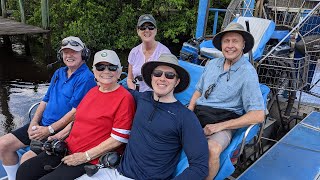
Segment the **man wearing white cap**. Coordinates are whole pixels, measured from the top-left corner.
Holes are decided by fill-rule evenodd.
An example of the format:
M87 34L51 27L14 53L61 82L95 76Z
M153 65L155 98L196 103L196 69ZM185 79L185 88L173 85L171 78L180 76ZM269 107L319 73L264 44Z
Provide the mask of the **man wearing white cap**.
M58 60L62 61L67 66L58 68L51 79L50 85L45 96L40 103L33 118L30 123L12 132L5 135L0 138L0 158L7 173L9 180L14 180L19 166L19 158L16 151L21 148L26 147L30 144L31 140L43 140L60 130L72 121L72 117L75 113L78 105L84 96L90 89L96 85L93 74L84 62L89 58L89 51L78 37L70 36L62 40L61 47L57 54ZM22 158L22 162L34 156L39 152L28 151Z

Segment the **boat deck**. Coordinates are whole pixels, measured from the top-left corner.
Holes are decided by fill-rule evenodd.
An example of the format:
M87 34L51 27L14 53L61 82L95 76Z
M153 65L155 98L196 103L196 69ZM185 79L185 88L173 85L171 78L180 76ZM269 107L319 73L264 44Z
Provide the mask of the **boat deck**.
M240 180L247 180L258 179L262 180L279 179L302 180L300 179L320 180L320 143L319 139L320 135L320 112L313 112L298 124L286 135L241 175L237 178Z

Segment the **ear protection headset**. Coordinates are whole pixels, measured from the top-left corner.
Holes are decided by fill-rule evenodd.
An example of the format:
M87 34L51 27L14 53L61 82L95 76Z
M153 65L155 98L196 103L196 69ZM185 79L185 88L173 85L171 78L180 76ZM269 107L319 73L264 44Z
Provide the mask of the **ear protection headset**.
M84 48L82 50L81 55L82 61L83 59L86 63L90 58L91 52L84 44ZM59 62L63 62L63 56L62 52L63 53L61 49L57 52L57 59Z

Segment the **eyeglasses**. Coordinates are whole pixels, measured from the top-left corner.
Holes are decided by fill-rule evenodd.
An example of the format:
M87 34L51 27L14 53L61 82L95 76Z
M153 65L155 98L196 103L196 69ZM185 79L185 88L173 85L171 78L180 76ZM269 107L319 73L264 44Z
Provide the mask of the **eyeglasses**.
M156 29L155 28L155 26L151 25L147 25L143 26L139 26L138 29L143 31L147 29L152 30Z
M83 47L79 42L72 40L63 40L61 45L63 46L67 46L69 44L72 46L79 46Z
M166 72L159 70L154 70L152 74L154 77L161 77L164 72L166 78L169 79L174 79L177 75L173 72Z
M205 96L206 100L212 92L215 86L216 86L215 82L214 84L211 84L205 92L204 98Z
M96 70L99 71L104 71L107 67L108 69L108 70L113 72L116 71L117 71L118 67L117 65L113 65L99 64L99 63L95 65Z

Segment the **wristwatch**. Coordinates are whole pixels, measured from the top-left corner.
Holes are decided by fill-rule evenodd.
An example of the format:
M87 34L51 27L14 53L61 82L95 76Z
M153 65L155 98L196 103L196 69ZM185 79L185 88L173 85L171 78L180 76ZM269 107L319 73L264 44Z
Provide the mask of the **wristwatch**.
M50 134L54 134L55 132L55 130L51 127L53 126L48 126L48 127Z
M91 160L91 157L89 155L87 151L85 153L86 157L86 160L89 161Z

